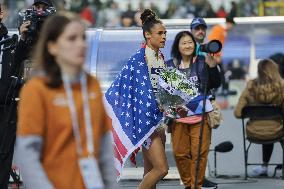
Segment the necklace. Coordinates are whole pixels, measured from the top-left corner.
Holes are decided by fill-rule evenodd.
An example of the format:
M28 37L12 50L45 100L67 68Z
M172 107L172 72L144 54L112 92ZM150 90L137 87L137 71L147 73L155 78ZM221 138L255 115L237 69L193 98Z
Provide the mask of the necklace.
M154 90L157 88L158 79L160 70L164 68L165 66L165 65L162 53L160 51L156 52L147 46L146 45L145 52L145 58L148 66L148 70L152 86ZM158 60L156 57L158 53Z

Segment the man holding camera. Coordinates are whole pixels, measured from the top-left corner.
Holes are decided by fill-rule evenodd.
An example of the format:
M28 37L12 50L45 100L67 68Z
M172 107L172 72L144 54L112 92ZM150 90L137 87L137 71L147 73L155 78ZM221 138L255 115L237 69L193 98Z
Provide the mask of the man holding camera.
M33 7L32 5L33 10L37 11L38 12L42 12L49 7L52 7L53 6L50 0L34 0ZM27 33L29 29L30 24L31 26L31 21L29 20L25 21L24 21L20 27L19 30L21 37L20 39L23 41L26 41L27 37Z
M199 55L207 56L207 54L206 52L202 52L200 48L200 45L203 44L206 37L207 24L203 18L198 17L193 19L190 25L191 31L197 43L196 53ZM210 188L214 189L217 188L218 185L215 183L205 178L204 179L202 184L202 188Z
M19 28L20 38L19 42L16 48L15 55L15 63L14 65L15 75L22 77L27 77L29 76L27 72L26 71L29 71L30 67L30 66L25 65L30 63L30 61L26 62L23 61L28 60L29 60L30 53L33 45L37 39L40 29L39 27L31 28L32 24L33 25L32 21L27 19L27 20L24 19L22 24L21 24ZM34 2L32 6L32 10L37 13L35 14L37 15L33 17L38 17L42 15L46 15L43 13L48 9L53 6L52 2L49 0L34 0ZM25 69L25 73L21 73L23 70L23 65ZM37 30L35 31L30 31L32 30ZM21 75L24 74L26 75Z

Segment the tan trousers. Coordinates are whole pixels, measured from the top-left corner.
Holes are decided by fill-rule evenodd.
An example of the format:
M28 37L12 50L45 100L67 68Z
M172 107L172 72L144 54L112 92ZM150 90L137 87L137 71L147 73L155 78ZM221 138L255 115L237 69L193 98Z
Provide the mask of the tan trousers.
M191 125L182 123L176 123L173 128L171 136L172 138L173 151L177 167L182 181L186 187L191 187L191 189L194 189L195 177L195 172L197 159L198 149L200 130L200 123L195 124ZM198 188L201 188L205 173L209 148L211 140L211 128L209 128L207 120L206 120L204 125L203 134L200 158L199 165L198 184Z

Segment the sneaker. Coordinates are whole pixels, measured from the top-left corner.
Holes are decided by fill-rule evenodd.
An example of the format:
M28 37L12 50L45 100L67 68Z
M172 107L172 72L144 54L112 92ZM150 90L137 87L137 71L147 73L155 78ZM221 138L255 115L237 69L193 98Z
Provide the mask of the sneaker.
M202 185L202 189L217 189L218 188L218 184L211 181L205 178L204 179Z
M267 166L258 166L254 168L253 169L252 176L266 176L267 177L268 176L267 172L268 174L268 170Z

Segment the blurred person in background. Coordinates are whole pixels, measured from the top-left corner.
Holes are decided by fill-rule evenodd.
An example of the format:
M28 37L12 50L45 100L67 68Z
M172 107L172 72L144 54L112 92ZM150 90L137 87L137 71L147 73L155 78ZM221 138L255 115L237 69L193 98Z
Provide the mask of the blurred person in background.
M231 4L231 8L228 14L228 17L234 18L234 17L238 16L238 6L236 2L234 1L232 1Z
M215 18L216 16L216 14L212 7L211 3L207 1L206 1L203 9L204 15L201 17L208 18Z
M193 1L191 2L194 2L195 10L194 18L195 17L204 17L208 18L207 16L207 11L211 11L212 11L212 10L211 3L205 0L200 0L196 1L195 2ZM208 13L212 16L212 12L211 13L209 12ZM209 14L208 16L210 16ZM211 10L210 9L211 7Z
M134 18L134 20L135 26L140 27L142 27L142 22L140 18L142 13L143 12L139 10L135 13Z
M85 27L77 15L70 13L62 13L48 18L45 22L37 44L34 55L34 60L39 70L39 75L34 77L25 84L20 93L20 99L18 114L18 121L17 140L15 150L16 154L15 159L21 171L21 175L27 188L55 189L65 189L69 188L84 189L84 188L117 189L116 185L111 134L111 124L107 117L102 100L103 94L101 93L99 84L97 80L83 70L86 54L86 44Z
M240 12L240 16L248 17L257 16L258 16L258 3L260 2L253 0L240 0L239 3L239 9L241 10Z
M215 40L219 40L222 44L223 48L228 34L228 32L230 32L236 24L233 17L226 17L225 19L225 23L223 24L218 24L212 27L211 31L208 36L208 41ZM222 60L218 61L221 62L221 61Z
M214 40L218 40L221 42L223 50L224 48L225 42L229 32L232 30L236 23L235 24L234 18L230 17L226 17L225 19L225 23L223 24L218 24L212 27L211 31L208 36L208 41ZM222 91L222 95L224 95L225 99L222 106L224 107L222 108L227 108L229 105L227 98L227 97L229 90L229 77L226 77L224 67L222 63L222 50L221 52L215 55L214 58L219 66L219 67L221 71Z
M89 2L87 1L89 0L86 0L82 1L82 8L80 12L80 16L84 22L85 22L88 27L90 27L94 26L96 21L94 15L92 8Z
M221 5L218 9L216 13L216 16L219 18L225 18L227 15L227 13L223 5Z
M165 19L169 19L173 17L176 12L178 8L177 4L175 2L171 1L170 1L167 7L167 9L163 15L162 17Z
M163 15L161 16L165 19L183 18L186 18L187 16L187 7L182 4L182 3L174 1L175 0L171 0L168 4L167 9Z
M207 27L207 25L204 19L200 17L197 17L193 19L190 25L191 32L194 37L194 38L196 41L196 54L198 55L207 56L207 53L201 51L200 48L200 44L203 44L206 37ZM217 184L211 181L206 178L204 178L202 185L203 188L216 188L217 186ZM214 95L214 93L211 94ZM213 88L212 91L213 93ZM214 97L215 99L215 96Z
M71 0L69 1L70 7L70 11L74 12L79 13L82 8L82 5L84 0L83 1L81 0Z
M124 12L121 16L121 26L124 27L129 27L134 26L134 16L133 14L128 12Z
M182 181L186 188L187 189L195 187L196 162L199 157L198 152L200 129L202 121L202 112L200 112L201 108L196 108L204 98L203 87L205 82L208 82L207 85L208 90L219 87L220 83L220 75L213 58L213 57L196 54L196 48L197 46L193 35L188 31L181 31L176 36L173 43L171 53L173 59L167 61L167 66L176 68L186 74L188 80L196 82L199 87L199 96L194 98L187 106L191 113L190 115L186 112L182 110L181 111L177 110L182 119L175 119L175 125L173 126L171 135L172 141L173 151L177 167ZM207 112L211 112L213 108L209 100L206 100L205 117L205 123L203 128L199 168L198 177L198 188L202 187L207 162L207 158L211 141L211 129L208 123L207 116ZM208 64L209 68L205 68Z
M196 1L193 1L189 0L185 2L186 14L186 18L191 18L195 17L196 13L197 15ZM184 6L179 6L182 7Z
M247 83L246 87L242 93L236 106L234 111L234 115L238 118L241 118L241 114L244 107L248 105L255 104L272 104L280 106L284 113L284 82L280 74L278 66L273 60L269 59L263 59L258 64L258 74L257 79L251 80ZM276 119L274 120L261 121L255 120L249 120L246 127L246 132L248 137L253 138L260 140L271 140L276 139L284 135L283 128L283 124L281 120ZM252 176L267 176L268 170L268 164L270 160L273 150L274 144L262 144L262 155L263 165L254 167L253 169ZM261 126L262 129L258 128Z
M154 2L150 2L150 7L149 8L155 12L158 17L161 17L161 14L159 8Z
M110 1L106 3L105 8L98 10L96 27L97 26L115 27L116 27L120 25L121 17L121 11L118 6L117 2L113 1Z
M132 17L133 19L134 17L135 12L132 8L132 6L130 2L127 4L127 10L122 13L122 14L126 14Z

